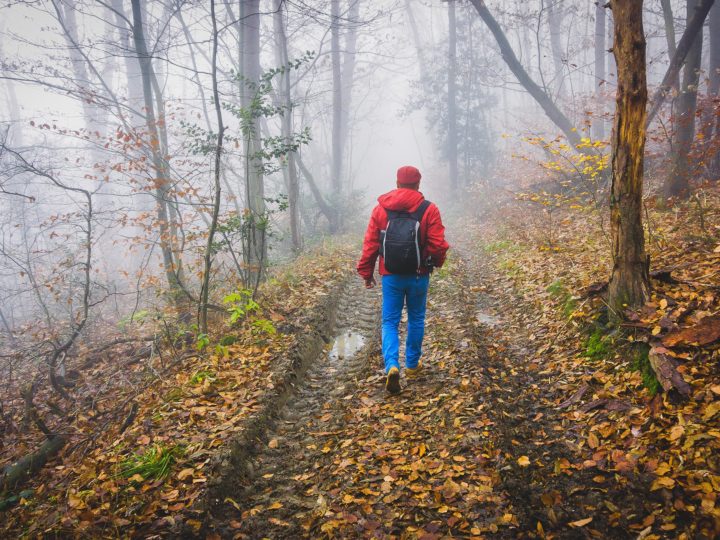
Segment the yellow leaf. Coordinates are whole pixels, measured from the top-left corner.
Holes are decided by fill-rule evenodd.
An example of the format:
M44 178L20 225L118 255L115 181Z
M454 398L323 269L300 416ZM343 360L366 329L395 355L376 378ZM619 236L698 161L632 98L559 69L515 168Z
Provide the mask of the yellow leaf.
M599 441L597 435L594 434L596 433L591 432L588 436L588 446L592 449L596 449L599 445Z
M659 304L661 309L663 309L663 310L667 308L668 304L667 300L663 298L663 299L660 300Z
M675 441L682 437L685 431L684 426L678 425L676 425L671 428L669 437L670 441Z
M703 415L703 420L708 421L714 417L720 410L720 401L716 401L707 406Z
M192 476L194 472L194 468L187 468L182 470L177 474L177 478L182 481L186 479L187 478Z
M594 517L591 517L587 518L568 523L572 527L582 527L592 522L593 518Z
M660 326L655 326L652 330L651 332L653 336L655 336L661 333L662 330Z
M269 506L268 509L271 510L279 509L283 507L283 504L281 503L282 502L276 501Z
M278 443L277 439L273 439L268 443L268 447L272 449L278 448Z
M518 464L523 467L526 467L530 465L530 461L528 456L521 456L517 461Z

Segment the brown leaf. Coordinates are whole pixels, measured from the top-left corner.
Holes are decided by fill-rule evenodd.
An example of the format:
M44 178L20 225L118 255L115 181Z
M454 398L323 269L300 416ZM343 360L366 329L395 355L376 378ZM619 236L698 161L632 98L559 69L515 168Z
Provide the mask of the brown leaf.
M720 340L720 315L714 315L702 319L697 325L668 333L662 340L663 344L668 347L683 346L704 346Z

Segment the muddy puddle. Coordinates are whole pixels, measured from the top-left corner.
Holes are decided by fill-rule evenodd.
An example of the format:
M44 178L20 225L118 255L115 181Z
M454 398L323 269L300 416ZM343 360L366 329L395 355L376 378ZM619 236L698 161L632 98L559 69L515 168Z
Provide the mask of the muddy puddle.
M338 360L352 356L362 348L365 343L366 338L361 334L351 330L348 330L336 337L333 342L332 347L327 356L332 360Z
M476 312L476 317L479 323L488 326L493 327L497 326L501 324L501 319L498 317L489 313L481 311Z

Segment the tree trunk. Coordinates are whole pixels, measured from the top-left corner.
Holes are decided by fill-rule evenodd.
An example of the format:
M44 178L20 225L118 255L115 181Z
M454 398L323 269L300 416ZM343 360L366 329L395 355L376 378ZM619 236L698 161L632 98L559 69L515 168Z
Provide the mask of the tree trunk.
M613 267L608 290L608 302L614 319L621 318L626 308L634 308L643 304L649 297L649 260L645 251L642 218L642 194L644 150L646 135L646 114L647 94L645 50L646 46L642 18L642 0L611 0L610 4L614 14L614 54L618 70L618 84L612 140L612 181L610 205Z
M164 269L172 298L176 303L179 299L182 288L178 279L176 263L173 256L173 247L172 233L169 225L170 221L168 214L168 201L169 181L163 155L160 151L160 141L155 114L152 84L152 65L145 41L140 0L132 0L133 28L133 38L141 73L144 101L146 124L150 139L148 144L155 173L154 184L155 182L156 204L160 234L160 242L163 258Z
M142 75L139 64L131 53L123 55L125 66L127 85L127 113L125 119L130 126L136 128L141 126L144 121L143 106L143 102ZM124 15L123 0L111 0L111 4L115 18L115 25L118 31L119 43L120 50L125 51L131 51L132 47L131 43L132 35L131 29L127 25Z
M266 234L267 230L267 216L264 195L263 159L260 154L262 147L259 122L253 117L251 121L250 131L245 140L246 210L250 225L248 232L246 249L244 255L248 273L248 286L256 289L263 274L267 256ZM257 83L261 77L260 54L260 0L240 0L240 16L239 20L241 37L240 43L241 65L241 105L246 111L250 111L255 93L246 83Z
M210 14L212 25L212 56L211 65L212 91L217 123L217 136L214 155L214 196L212 210L212 214L204 256L204 265L199 314L199 326L201 332L207 334L208 330L207 317L210 282L210 276L212 265L213 245L214 237L217 227L221 201L221 171L224 135L224 127L222 111L222 103L219 96L217 75L218 71L217 64L218 37L217 22L215 10L215 0L210 0Z
M695 136L695 118L697 107L697 90L701 64L702 43L703 35L701 24L688 52L684 69L680 94L677 100L671 171L665 182L664 189L665 195L669 197L687 195L690 173L689 156ZM687 0L687 20L689 26L698 6L698 0Z
M709 45L709 72L708 95L713 101L708 107L705 123L706 127L705 140L708 146L708 151L710 155L709 174L711 179L718 179L720 175L720 3L714 3L709 15L709 34L710 38Z
M457 92L457 30L455 6L455 0L448 1L448 21L449 29L448 52L448 74L447 91L448 125L447 145L448 169L450 188L455 193L458 188L458 157L456 96Z
M288 205L292 245L294 252L299 252L302 248L302 239L300 226L299 205L299 184L295 151L287 154L287 161L285 172L287 178L288 198ZM284 19L284 0L276 0L274 16L274 32L277 39L276 48L276 61L279 66L288 66L289 62L287 40ZM294 117L290 86L290 70L286 69L282 74L280 94L282 104L285 108L282 119L283 136L288 142L293 138L294 124Z
M352 189L351 176L351 167L352 147L349 143L350 127L350 117L352 98L352 90L356 63L357 45L357 31L359 16L360 0L349 0L349 7L347 16L349 27L345 33L345 43L343 57L341 80L342 90L341 100L342 104L340 121L341 133L340 144L344 158L345 176L348 185L348 189Z
M580 136L570 121L560 110L548 95L533 81L519 61L500 26L488 9L483 0L470 0L478 13L494 36L504 60L519 82L531 95L542 108L550 120L561 130L573 147L577 148L581 141Z
M605 73L605 60L606 56L605 45L605 21L606 19L605 8L602 2L598 1L596 5L595 16L595 53L594 57L595 67L595 97L599 116L595 118L592 127L593 139L602 141L605 137L604 120L602 113L603 111L601 95L604 88L606 74Z
M563 49L561 44L562 26L564 11L563 0L551 0L548 4L547 8L548 12L548 19L550 34L550 39L554 68L554 91L555 97L559 97L563 94L562 89L564 81L563 54Z
M677 49L675 34L675 28L671 2L671 0L660 0L663 13L664 22L666 35L666 39L668 47L668 52L669 60L671 60L675 54Z
M652 107L648 115L647 120L648 125L650 124L664 102L672 87L673 81L677 79L680 70L694 43L695 38L701 32L702 27L710 9L714 3L714 0L699 0L699 1L692 17L688 23L684 32L679 42L675 53L666 72L662 82L653 96L652 103ZM690 0L696 3L697 0Z
M340 9L339 0L331 0L331 53L332 75L332 131L331 135L332 141L331 182L332 189L336 204L340 201L342 191L342 155L343 151L342 144L342 110L343 106L342 95L342 84L339 30Z

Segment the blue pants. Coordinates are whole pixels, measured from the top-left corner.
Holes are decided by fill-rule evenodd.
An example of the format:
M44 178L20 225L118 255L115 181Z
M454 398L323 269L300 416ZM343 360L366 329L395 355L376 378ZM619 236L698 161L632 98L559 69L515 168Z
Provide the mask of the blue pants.
M417 367L422 351L422 342L424 334L426 303L429 284L429 275L384 275L382 279L383 302L382 309L382 348L386 374L392 366L399 368L399 338L398 329L404 304L407 306L408 322L405 366L413 369Z

